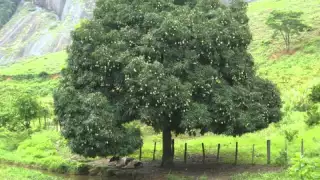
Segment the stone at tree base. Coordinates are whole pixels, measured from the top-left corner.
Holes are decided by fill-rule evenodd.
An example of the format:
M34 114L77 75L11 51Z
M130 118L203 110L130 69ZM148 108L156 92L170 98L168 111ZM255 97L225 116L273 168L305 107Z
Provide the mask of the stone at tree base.
M133 169L138 168L143 166L143 163L139 161L133 160L134 161L130 161L125 167L122 168L125 169Z
M116 165L116 167L120 167L120 168L125 166L129 164L128 163L132 162L134 159L132 158L124 157L120 159Z

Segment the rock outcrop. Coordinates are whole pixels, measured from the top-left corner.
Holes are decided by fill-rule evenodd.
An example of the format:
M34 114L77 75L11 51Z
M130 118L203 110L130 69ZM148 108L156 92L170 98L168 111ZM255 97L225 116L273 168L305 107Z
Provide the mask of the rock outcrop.
M93 10L95 6L95 0L33 0L33 3L28 1L21 1L17 11L11 19L0 31L0 65L5 65L17 62L23 57L43 55L49 53L60 51L65 49L71 42L70 33L82 18L91 18Z
M33 0L34 4L38 6L48 10L51 11L55 12L55 14L57 14L60 18L63 12L66 1L67 0Z

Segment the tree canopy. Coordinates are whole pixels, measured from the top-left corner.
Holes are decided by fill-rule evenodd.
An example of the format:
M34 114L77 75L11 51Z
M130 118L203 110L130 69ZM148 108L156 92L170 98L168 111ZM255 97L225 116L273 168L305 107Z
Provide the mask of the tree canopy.
M303 12L285 11L281 11L275 10L270 13L270 15L267 20L266 24L274 30L273 38L279 35L284 39L286 50L289 51L293 36L295 35L299 35L301 32L305 31L310 28L308 25L304 24L301 18L303 14Z
M56 113L63 128L62 132L65 137L69 139L71 147L75 152L88 156L102 156L131 153L142 144L139 130L123 125L134 120L140 120L163 134L163 163L169 162L172 157L171 148L171 131L177 134L186 133L193 134L195 129L200 129L204 132L209 131L220 134L237 135L258 130L267 127L269 123L280 121L280 112L281 102L278 91L272 83L255 76L253 57L246 51L252 39L248 24L249 19L246 14L247 4L241 1L235 1L227 6L216 0L97 0L93 20L83 22L72 34L73 41L68 50L68 65L63 71L63 78L54 96Z

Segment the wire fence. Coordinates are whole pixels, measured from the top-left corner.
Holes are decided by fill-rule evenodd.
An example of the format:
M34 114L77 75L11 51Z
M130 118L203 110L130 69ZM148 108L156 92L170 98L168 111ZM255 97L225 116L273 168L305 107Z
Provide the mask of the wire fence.
M248 145L248 143L241 144L240 142L220 143L215 144L213 143L207 143L207 144L199 142L195 143L179 142L172 141L172 151L174 155L174 162L178 162L186 164L190 164L199 163L203 164L212 163L222 163L243 164L273 164L278 159L281 154L281 151L285 153L283 157L287 162L288 158L288 147L294 147L295 147L294 152L299 152L303 155L305 152L304 144L304 140L302 139L298 149L296 144L293 146L293 144L288 145L288 143L284 140L282 144L277 141L274 145L272 140L261 141L261 143L257 144ZM134 154L133 157L143 161L157 161L161 160L162 156L162 146L161 142L154 142L154 145L149 144L140 148L139 151Z

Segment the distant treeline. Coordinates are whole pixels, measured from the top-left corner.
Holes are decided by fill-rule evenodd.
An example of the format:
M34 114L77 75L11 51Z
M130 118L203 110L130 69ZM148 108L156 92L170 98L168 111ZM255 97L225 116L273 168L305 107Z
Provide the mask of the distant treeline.
M18 5L20 1L21 0L0 0L0 29L2 28L4 24L8 22L16 10Z

